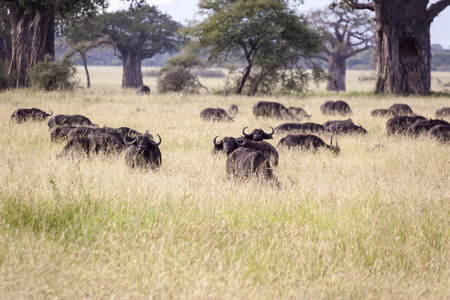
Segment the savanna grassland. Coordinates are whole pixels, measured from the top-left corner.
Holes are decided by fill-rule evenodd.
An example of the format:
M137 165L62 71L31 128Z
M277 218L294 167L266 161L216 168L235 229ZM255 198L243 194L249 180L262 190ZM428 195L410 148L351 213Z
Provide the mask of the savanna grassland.
M385 126L387 119L370 117L370 110L387 107L396 102L409 104L415 112L432 118L436 109L450 104L450 98L376 96L369 94L374 82L357 82L358 73L348 72L348 92L338 95L324 92L324 87L312 87L313 93L305 97L240 97L236 96L157 94L155 78L145 78L144 82L152 88L150 96L139 96L132 90L120 90L121 68L91 68L92 89L50 93L28 90L13 90L0 93L0 299L169 298L271 299L278 298L317 299L384 299L444 299L450 297L450 147L425 135L418 138L387 136ZM226 157L211 155L213 137L240 136L243 127L268 129L284 122L273 119L255 119L251 107L259 100L278 101L287 106L301 106L312 115L311 122L322 123L328 120L343 118L322 116L319 105L329 99L344 99L355 112L351 119L368 130L369 134L339 137L340 154L336 156L327 151L309 152L280 150L280 163L274 172L281 184L280 188L260 184L255 179L244 183L227 180L225 172ZM126 127L161 135L162 168L157 172L138 171L127 167L123 156L56 159L65 143L51 143L47 122L18 124L10 123L10 115L18 108L34 107L60 114L82 114L101 126ZM200 120L199 113L205 107L227 107L233 103L239 106L240 112L231 123L208 123ZM201 81L211 89L221 87L220 79ZM450 73L434 73L444 82L450 81ZM276 135L271 142L275 147L282 135ZM328 143L330 136L320 135Z

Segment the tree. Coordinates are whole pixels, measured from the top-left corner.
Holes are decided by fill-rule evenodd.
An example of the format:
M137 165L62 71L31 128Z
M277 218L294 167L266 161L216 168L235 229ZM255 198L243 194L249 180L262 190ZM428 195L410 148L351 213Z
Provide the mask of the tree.
M99 28L99 35L107 36L115 45L123 64L123 72L122 87L137 87L143 84L141 68L141 62L143 59L150 58L159 53L163 53L176 50L181 42L176 33L180 26L178 22L172 20L170 16L161 12L154 6L143 5L141 7L112 13L107 13L100 15L96 21Z
M0 6L0 60L4 61L9 63L11 60L12 51L11 36L11 30L10 23L9 19L10 19L8 11Z
M328 62L328 74L330 78L327 85L327 90L334 91L346 91L345 83L346 65L346 61L349 57L373 47L375 42L374 31L375 33L373 18L369 13L357 11L353 12L347 7L336 6L329 9L314 10L309 15L310 23L314 30L319 30L325 38L326 42L325 54L315 56Z
M450 0L440 0L430 5L428 0L417 0L413 1L397 0L377 0L361 2L357 0L343 0L342 2L356 9L367 9L375 12L376 32L377 76L375 93L391 93L405 95L413 94L426 95L430 93L431 83L431 61L430 28L431 23L437 15L450 5Z
M183 31L184 35L190 39L190 50L206 56L210 63L222 65L226 63L236 63L245 65L238 79L234 90L235 94L241 94L245 87L248 94L253 95L257 93L259 88L269 81L273 84L280 80L288 86L292 86L292 82L306 79L301 69L300 63L302 56L307 57L319 52L322 46L320 36L308 28L305 20L288 7L288 1L272 0L201 0L198 5L200 15L207 16L201 21L193 22Z
M39 62L44 61L44 57L47 55L54 57L55 51L54 45L55 27L56 17L63 18L70 15L79 15L77 16L91 15L107 6L107 0L49 0L45 1L37 0L3 0L0 5L9 10L10 18L12 49L12 55L9 73L16 73L16 87L23 87L28 85L27 69Z

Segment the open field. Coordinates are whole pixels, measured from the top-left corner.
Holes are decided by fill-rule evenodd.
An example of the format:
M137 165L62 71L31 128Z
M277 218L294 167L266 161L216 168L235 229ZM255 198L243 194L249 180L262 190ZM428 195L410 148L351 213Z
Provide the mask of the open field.
M121 68L91 68L92 90L81 89L70 93L48 93L26 90L7 91L0 94L0 299L169 298L222 298L266 299L283 298L318 299L343 298L445 299L450 297L450 146L438 142L426 135L416 138L386 136L386 118L372 118L369 112L376 108L387 108L394 103L408 103L416 113L432 118L436 109L450 104L450 98L377 96L354 92L372 90L371 82L357 82L358 73L349 73L348 94L326 94L319 88L309 97L226 97L203 94L191 96L173 94L140 96L132 90L120 90ZM290 106L301 106L312 115L311 122L322 123L330 119L343 119L321 115L320 106L324 101L342 99L349 103L354 113L352 120L368 130L369 134L339 137L341 153L337 156L325 151L316 152L280 151L280 165L273 171L281 183L281 189L259 184L255 181L241 183L227 180L225 173L225 157L211 155L214 136L240 136L243 127L268 129L284 122L273 119L256 119L252 113L253 103L269 99ZM162 168L157 172L146 172L127 168L123 155L85 159L55 159L65 143L52 143L46 123L13 124L8 120L15 109L34 107L57 113L86 115L96 124L114 127L124 126L161 135ZM227 107L233 103L239 106L240 112L231 123L208 123L200 121L199 114L204 107ZM156 79L145 77L144 82L156 91ZM218 79L206 82L208 88L220 88ZM442 82L450 82L450 73L439 73ZM269 140L275 147L282 136ZM320 135L328 143L330 137Z

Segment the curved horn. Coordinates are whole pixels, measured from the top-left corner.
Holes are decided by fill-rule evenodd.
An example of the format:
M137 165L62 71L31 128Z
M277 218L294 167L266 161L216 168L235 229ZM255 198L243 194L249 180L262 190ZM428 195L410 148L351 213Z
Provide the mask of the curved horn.
M159 138L159 142L157 143L151 140L150 140L154 146L159 146L160 145L162 141L160 136L159 135L158 133L157 135Z
M216 136L213 141L214 145L217 146L223 143L222 142L222 141L218 143L217 144L216 140L218 136Z
M53 113L50 109L50 113L52 114L48 114L48 116L52 116L53 114Z
M274 129L272 127L268 127L272 129L272 131L273 132L269 133L264 132L265 135L270 135L271 137L274 133Z
M247 137L251 135L249 133L248 135L245 131L245 129L246 129L249 127L244 127L242 132L246 138Z
M131 145L135 143L136 141L136 137L133 141L129 142L126 140L127 135L124 135L123 138L123 142L127 145Z
M235 140L237 144L241 146L245 146L246 142L247 144L247 140L244 136L240 137L243 139L243 142L239 142L236 138Z

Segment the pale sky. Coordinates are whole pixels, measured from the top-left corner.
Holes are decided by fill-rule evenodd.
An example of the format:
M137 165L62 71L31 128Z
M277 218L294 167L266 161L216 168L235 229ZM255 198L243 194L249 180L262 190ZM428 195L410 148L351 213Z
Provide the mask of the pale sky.
M189 20L193 19L197 8L198 0L147 0L147 4L157 5L161 11L172 16L173 19L184 24ZM446 49L450 49L450 36L449 32L450 26L450 7L447 7L442 13L435 18L431 25L431 44L440 44ZM319 8L323 8L332 2L332 0L304 0L304 4L299 6L299 10L302 12L306 12L312 9ZM110 7L107 11L112 11L120 9L126 9L128 6L119 0L110 0ZM431 4L438 0L432 0Z

